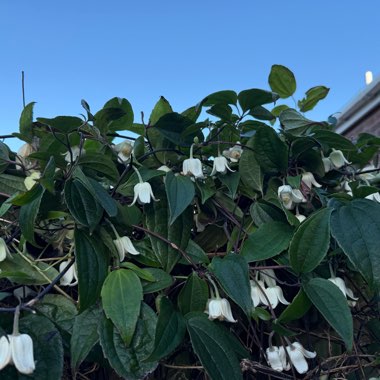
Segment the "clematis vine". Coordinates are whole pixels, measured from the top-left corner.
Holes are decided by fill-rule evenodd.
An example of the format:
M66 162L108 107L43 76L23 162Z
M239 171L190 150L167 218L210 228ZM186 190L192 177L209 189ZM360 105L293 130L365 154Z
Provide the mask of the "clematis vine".
M196 158L193 158L193 150L194 144L192 144L190 148L190 158L184 160L183 163L182 171L183 175L187 175L191 176L195 178L200 178L200 179L204 178L202 167L202 164L200 160Z
M19 307L17 307L14 317L13 333L10 335L0 337L0 371L9 364L13 364L21 374L29 375L33 373L35 369L33 346L32 338L27 334L19 334Z
M232 314L231 307L228 300L220 297L219 292L213 280L210 277L209 279L215 291L215 297L211 288L210 290L211 294L211 298L207 302L205 313L209 315L208 319L212 320L217 319L221 321L225 321L233 323L238 322L234 318Z
M118 253L120 262L124 261L126 253L127 254L128 253L132 255L139 255L140 253L133 245L133 244L130 238L126 236L120 237L114 226L110 223L110 225L116 237L113 241Z
M234 172L228 165L227 159L223 156L218 155L218 157L215 157L212 171L210 175L213 176L218 172L222 174L226 174L227 170Z
M149 182L144 182L138 170L133 166L134 169L138 177L139 181L134 187L134 197L133 202L129 205L132 206L138 201L139 204L146 204L151 202L151 198L155 201L159 201L154 196L151 186Z

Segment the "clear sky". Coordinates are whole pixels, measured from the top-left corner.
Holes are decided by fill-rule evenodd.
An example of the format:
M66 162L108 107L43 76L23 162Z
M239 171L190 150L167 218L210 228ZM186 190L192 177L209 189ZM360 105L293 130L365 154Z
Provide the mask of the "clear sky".
M62 1L42 0L0 0L0 102L1 134L17 131L19 115L22 109L21 82L21 70L26 72L26 102L36 101L35 116L77 115L83 112L79 102L85 98L93 111L99 110L107 100L115 96L125 97L131 102L138 122L140 110L148 115L161 94L165 96L177 112L195 104L209 93L224 89L241 90L255 87L269 89L267 78L272 64L283 64L295 73L298 86L295 98L300 99L306 90L315 85L325 85L331 88L330 95L308 116L323 121L331 114L339 111L360 91L365 87L364 72L371 69L376 77L380 72L380 45L378 28L380 11L380 2L376 0L320 0L316 1L296 0L259 1L255 0L159 0L66 0Z

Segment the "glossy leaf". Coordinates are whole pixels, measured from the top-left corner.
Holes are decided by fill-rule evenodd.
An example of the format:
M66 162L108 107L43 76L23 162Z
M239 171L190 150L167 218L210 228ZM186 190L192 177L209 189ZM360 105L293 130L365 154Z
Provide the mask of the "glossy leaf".
M23 140L29 143L31 143L33 138L33 110L35 102L30 102L32 103L27 104L23 110L20 117L19 124L19 131L21 135Z
M252 308L251 291L248 273L248 265L246 261L242 256L234 254L229 254L222 259L218 257L215 257L210 264L210 268L217 278L223 289L230 298L241 307L248 317L249 316Z
M78 129L83 123L84 125L84 120L81 119L77 117L67 116L58 116L54 118L37 118L38 123L39 122L47 125L57 132L57 131L62 133L67 134Z
M315 86L317 87L310 88L306 93L306 97L299 101L298 104L299 107L301 112L305 112L311 110L316 106L318 102L326 97L329 92L330 89L324 86Z
M157 103L155 105L149 118L149 125L154 126L160 118L166 114L174 112L168 100L161 96Z
M311 306L311 302L302 289L301 289L292 301L290 305L288 305L278 318L278 322L285 323L295 320L299 319L304 316Z
M185 284L181 290L178 296L178 305L180 310L183 315L185 315L190 312L194 312L196 311L203 312L206 308L207 301L209 297L209 293L208 288L206 281L202 279L194 272L187 279Z
M241 180L247 187L252 188L257 191L262 192L263 188L263 174L260 166L256 158L254 151L252 150L253 146L253 137L247 142L247 146L252 149L244 149L239 162L239 171L241 176Z
M252 109L257 106L259 106L270 103L275 103L279 96L279 95L273 92L263 90L259 89L250 89L239 92L238 97L239 103L244 113L245 112Z
M139 380L144 378L156 368L158 362L145 362L153 350L157 318L153 310L147 304L142 303L140 315L137 322L134 336L129 347L125 345L117 329L113 326L112 322L104 317L100 319L99 324L98 332L104 356L107 358L112 368L123 378L131 380Z
M0 174L4 172L7 168L9 164L8 161L10 160L9 155L9 149L8 149L7 145L2 142L0 142Z
M327 321L342 338L343 339L348 350L352 349L353 337L353 324L351 312L348 305L347 300L339 288L329 280L318 278L314 278L304 285L304 290L307 296Z
M1 192L10 196L17 192L22 192L26 191L26 189L24 183L24 179L25 178L17 176L4 173L0 174L0 192Z
M241 253L244 258L249 262L259 261L271 258L279 254L287 249L292 238L294 229L293 227L285 223L276 221L269 221L259 227L256 231L252 233L244 243Z
M293 95L296 90L296 81L293 73L287 67L280 65L273 65L269 76L268 81L272 91L276 92L282 98L287 98Z
M180 313L174 309L173 305L167 297L162 297L160 300L159 313L156 330L155 337L154 350L146 361L154 361L159 360L174 351L177 346L181 343L185 335L186 329L186 325L184 319Z
M129 346L132 340L140 310L141 302L143 298L143 289L139 277L131 270L120 269L109 273L103 285L101 293L103 307L106 315L114 324L118 330L121 337L127 346Z
M330 216L333 209L325 208L318 211L309 217L299 226L294 235L289 248L290 262L293 269L298 273L307 273L313 270L324 258L328 251L330 243Z
M234 343L229 338L228 333L221 332L217 324L208 320L206 316L201 314L196 314L187 320L187 327L193 348L199 358L201 363L212 380L236 380L243 379L238 358L234 349Z
M173 223L184 210L190 205L194 198L195 193L194 184L190 178L186 176L177 176L172 172L167 172L165 179L165 185L167 197L169 205L170 213L170 217L169 224L172 225Z
M79 284L79 302L80 310L83 311L95 303L98 299L105 279L107 275L108 265L108 258L102 240L94 234L91 235L83 229L75 229L75 253Z
M378 246L380 239L380 205L374 201L363 199L355 199L355 200L334 210L331 219L331 231L333 236L351 262L360 272L369 284L370 287L376 288L380 288L380 274L379 270L380 264L380 252Z
M91 169L99 173L109 179L113 181L117 181L119 177L118 171L113 161L108 156L98 153L91 153L89 152L84 155L80 156L78 163L82 167Z
M232 105L236 104L237 100L237 95L235 91L227 90L222 90L224 91L219 91L211 94L206 97L202 102L203 107L204 106L209 106L217 104L232 104Z
M157 292L163 289L169 288L173 283L174 282L173 277L163 270L158 268L145 268L144 271L148 272L155 279L152 283L152 281L142 281L143 290L144 294L152 293Z

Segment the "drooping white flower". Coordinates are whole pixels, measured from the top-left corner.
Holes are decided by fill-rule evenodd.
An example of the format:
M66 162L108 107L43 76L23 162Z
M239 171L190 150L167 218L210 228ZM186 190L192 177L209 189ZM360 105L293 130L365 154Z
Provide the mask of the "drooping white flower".
M308 364L305 358L315 358L316 356L316 352L313 352L306 350L299 342L295 342L285 347L291 362L294 367L299 374L303 374L307 372L308 370Z
M226 321L234 323L237 322L233 317L230 304L229 303L227 299L217 296L212 298L208 300L206 307L205 314L206 312L209 316L208 318L211 320L218 319L222 321Z
M345 157L342 151L340 150L336 150L333 148L331 154L330 152L329 158L332 164L335 169L339 169L343 166L350 163Z
M295 216L299 221L301 223L308 218L304 215L297 213Z
M294 189L289 185L283 185L278 187L278 196L281 201L283 205L286 209L291 210L295 207L295 204L308 202L307 201L307 200L299 189Z
M370 164L368 165L366 165L359 173L359 178L367 182L372 180L376 178L376 175L372 174L376 171L377 168L374 165ZM363 172L369 171L371 170L373 172L364 173L360 173Z
M133 206L137 200L139 204L146 204L151 202L151 198L155 201L159 201L154 196L151 186L149 182L144 182L138 170L134 167L133 167L138 177L139 181L134 187L134 197L133 201L130 206Z
M125 236L121 237L117 237L114 241L113 239L114 245L115 245L119 255L119 259L121 263L124 259L126 253L129 253L133 255L139 255L140 253L133 245L129 237Z
M223 156L217 156L219 157L215 157L212 171L210 175L212 176L216 174L218 172L222 174L225 174L227 171L228 170L232 172L234 172L228 165L227 159Z
M73 264L67 271L60 280L60 285L65 286L74 286L78 284L78 278L75 264ZM67 261L62 261L59 266L59 271L62 272L67 266L70 262L70 260L65 260Z
M184 160L183 162L182 171L183 175L188 175L197 178L204 178L202 166L202 164L200 160L196 158L193 158L193 148L194 144L192 144L190 150L190 158Z
M33 346L33 342L31 338L28 334L20 334L18 329L19 323L19 307L17 307L15 314L13 332L11 335L3 336L0 339L0 371L9 364L13 364L20 373L28 375L33 373L35 369Z
M292 192L292 201L295 203L304 203L308 201L306 199L300 190L298 189L293 189Z
M334 284L339 288L346 298L349 297L350 299L348 302L349 306L353 306L353 308L356 304L356 302L358 299L359 298L355 297L352 290L346 286L345 282L342 278L333 276L327 280L331 281Z
M2 238L0 238L0 262L4 261L10 253L7 245L4 239Z
M234 163L238 162L243 152L243 150L241 146L240 145L236 145L226 150L224 150L223 153L224 156L230 159L230 161ZM236 143L239 144L239 142Z
M41 177L41 173L38 171L33 171L30 175L25 178L24 183L25 186L27 190L28 190L32 189L35 184L39 182L38 181Z
M261 304L265 304L266 300L265 295L265 285L263 281L261 280L250 280L251 295L252 303L253 301L253 306L256 307L260 305Z
M17 169L21 169L23 167L26 171L30 169L35 165L32 161L33 160L28 159L28 156L35 151L34 147L30 143L26 143L21 146L17 152L16 159L15 157L15 162L21 165L21 166L17 165Z
M267 298L263 298L262 303L268 307L268 301L273 309L277 307L280 301L283 305L288 305L290 304L284 297L281 287L277 285L276 280L275 272L271 269L266 269L261 272L261 277L264 282L268 285L264 290L266 297Z
M304 172L302 175L302 181L310 190L312 187L313 186L320 188L322 185L318 183L315 179L313 174L310 172Z
M74 162L80 155L84 155L85 153L85 149L80 149L80 147L78 146L75 146L71 147L71 155L70 154L70 152L68 151L62 154L65 156L64 158L66 162L71 163L71 159Z
M266 359L268 363L271 367L273 369L276 371L282 372L284 370L286 371L290 369L290 365L287 361L286 355L284 347L273 346L266 348Z
M129 160L131 156L133 149L133 147L130 141L126 140L122 142L116 145L115 145L114 149L118 154L118 158L122 161L124 162Z
M333 169L333 165L331 161L328 157L322 157L322 161L324 166L324 169L325 173L326 173L332 170Z
M373 193L365 197L367 199L380 203L380 195L378 191L377 193Z

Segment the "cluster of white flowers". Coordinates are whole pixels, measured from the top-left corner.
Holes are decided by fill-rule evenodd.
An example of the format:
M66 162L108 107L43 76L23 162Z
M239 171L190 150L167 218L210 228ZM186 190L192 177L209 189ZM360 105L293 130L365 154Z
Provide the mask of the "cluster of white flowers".
M294 342L292 343L288 342L288 344L285 348L282 346L279 347L270 345L266 350L266 358L268 363L271 367L273 369L280 372L290 370L291 366L288 360L286 353L287 352L291 363L299 374L305 374L308 370L308 364L305 358L316 358L316 352L312 352L307 350L298 342Z
M33 346L32 338L27 334L19 334L19 308L17 307L14 318L14 323L12 335L2 336L0 339L0 370L12 363L20 373L28 375L33 373L35 369Z
M298 204L307 202L307 200L299 189L294 189L289 185L283 185L278 188L278 197L286 209L291 210Z
M274 273L273 269L266 269L261 271L255 280L250 280L251 290L251 296L254 307L256 307L262 304L266 306L270 305L273 309L278 306L279 302L285 305L289 305L289 303L284 297L282 289L277 285L275 273Z

